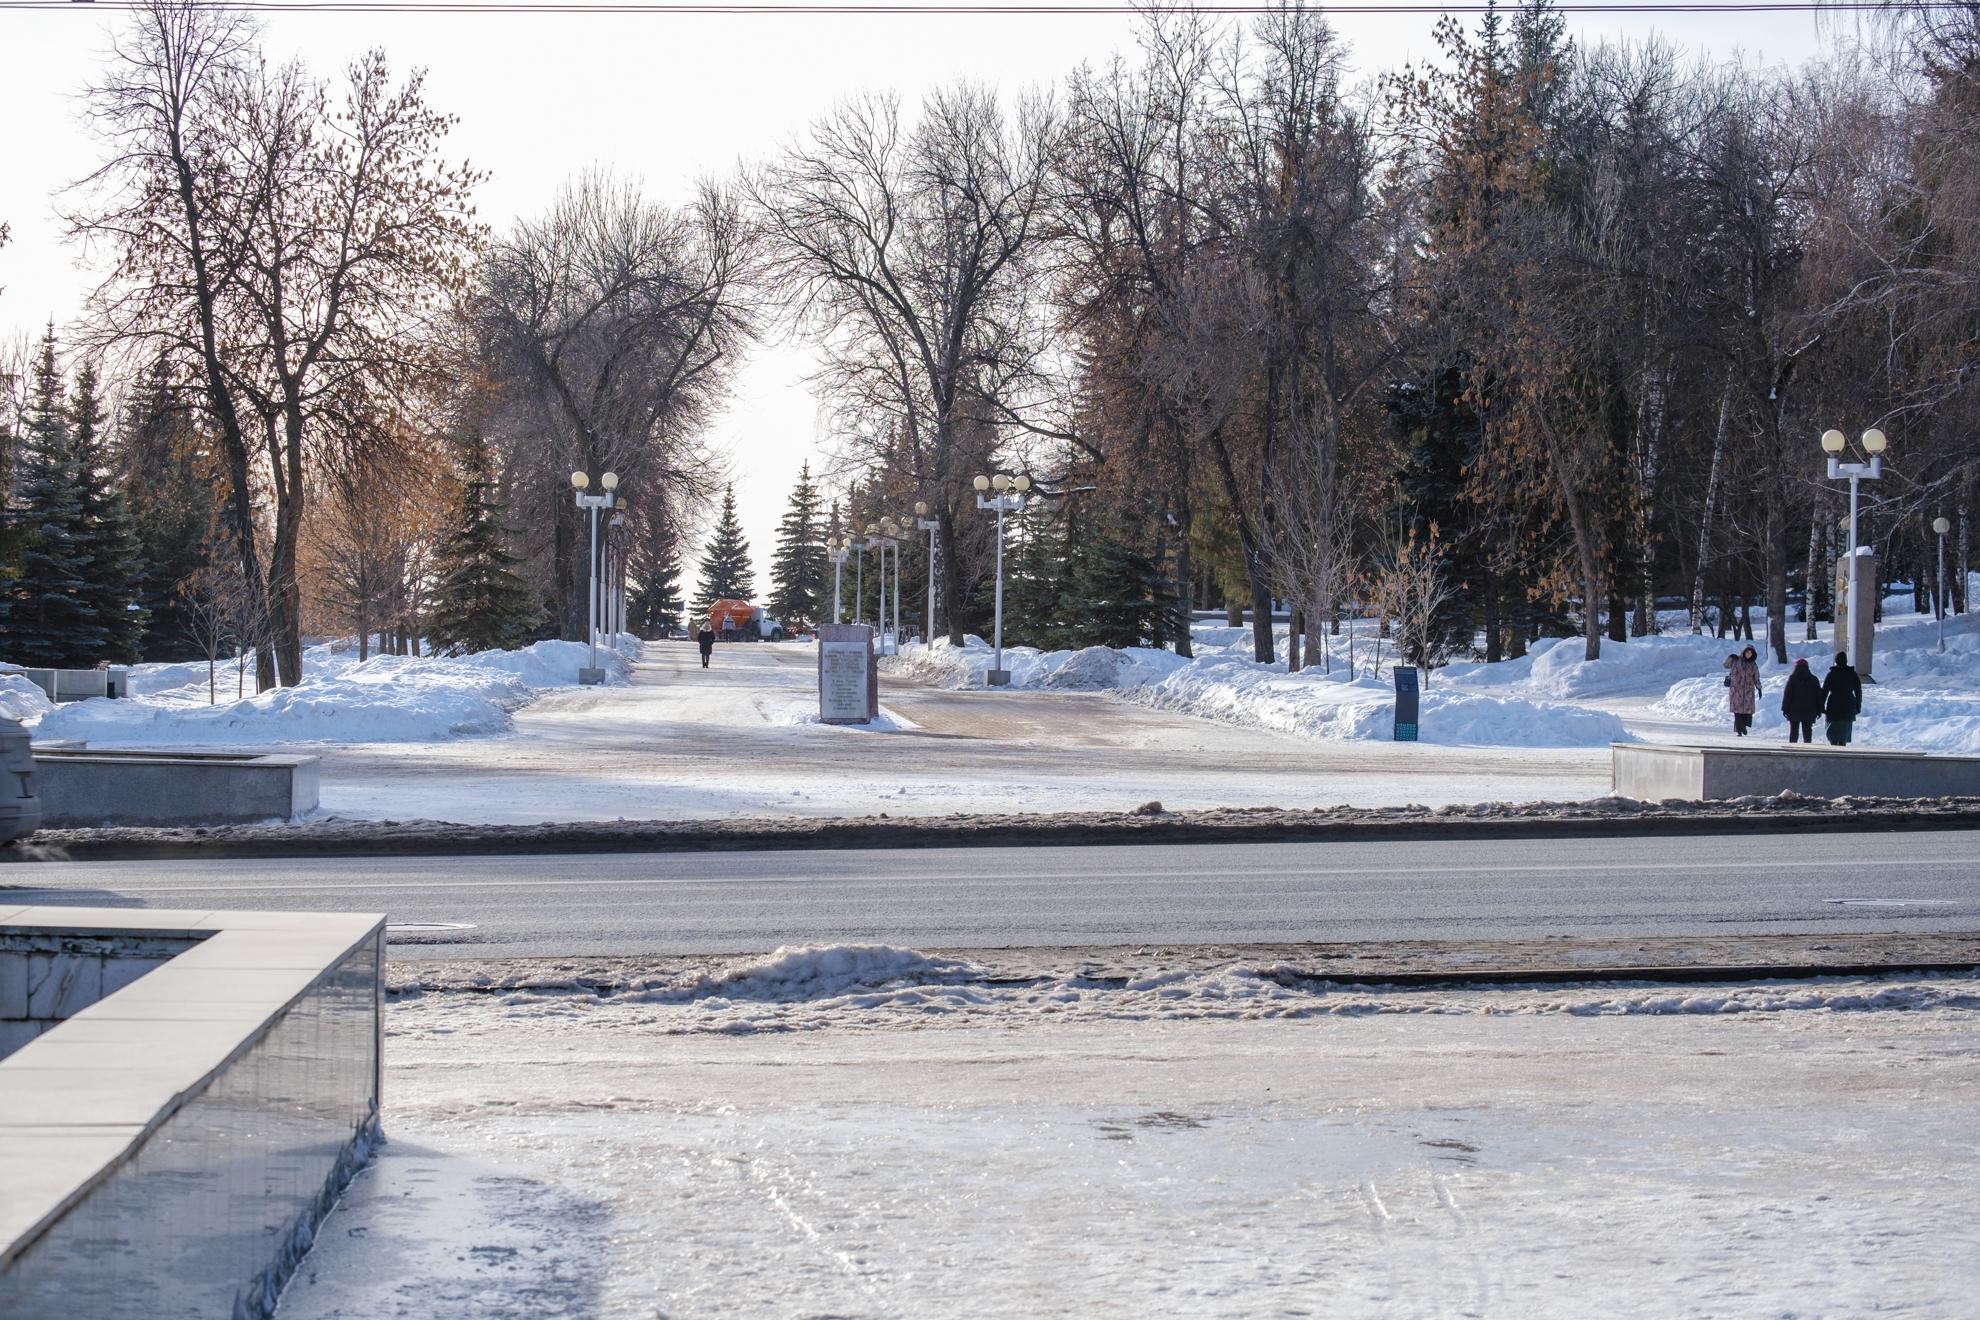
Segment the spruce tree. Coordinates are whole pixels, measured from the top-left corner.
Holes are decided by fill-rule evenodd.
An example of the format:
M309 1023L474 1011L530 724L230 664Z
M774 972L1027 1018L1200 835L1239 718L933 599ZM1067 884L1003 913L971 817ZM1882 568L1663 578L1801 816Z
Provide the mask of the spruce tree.
M456 654L521 647L530 641L541 620L541 610L514 569L520 558L507 549L508 532L499 521L503 510L493 476L487 441L477 427L461 441L457 458L458 506L455 524L443 540L439 550L440 578L428 630L429 643L437 653Z
M137 547L136 600L144 611L144 625L137 649L145 660L177 662L206 658L209 629L197 617L195 580L232 548L221 544L217 466L193 415L175 398L169 365L161 353L125 409L118 444L123 485Z
M636 635L646 638L669 635L679 630L684 606L680 584L681 568L677 551L670 536L665 547L637 567L638 584L627 601L628 623Z
M18 508L13 512L22 540L17 573L0 592L0 636L5 638L4 660L33 667L88 667L97 661L105 637L86 599L90 561L80 478L73 449L71 428L55 356L55 337L51 322L34 365L16 485Z
M696 613L704 613L717 599L751 600L755 590L754 578L749 559L749 548L738 520L732 486L726 489L720 514L702 557L699 570L700 584L694 603Z
M79 485L82 536L89 563L82 599L102 639L94 662L132 663L140 659L139 644L144 632L145 614L139 599L139 548L123 494L109 461L103 428L105 414L98 392L99 377L94 366L86 361L78 372L70 405L71 453Z
M793 631L804 630L829 617L829 566L819 519L820 497L806 463L801 469L800 477L780 526L778 547L772 566L773 589L769 604L772 613Z

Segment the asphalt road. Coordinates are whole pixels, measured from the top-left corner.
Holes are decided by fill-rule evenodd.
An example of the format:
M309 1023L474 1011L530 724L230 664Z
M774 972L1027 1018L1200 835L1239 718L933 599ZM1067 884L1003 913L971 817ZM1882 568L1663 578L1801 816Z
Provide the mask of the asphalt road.
M1695 838L1253 844L436 858L288 859L210 863L58 863L8 868L0 878L0 917L15 905L59 903L201 909L382 910L390 915L396 958L752 952L792 943L878 942L929 948L1052 947L1110 944L1898 931L1980 931L1980 832Z

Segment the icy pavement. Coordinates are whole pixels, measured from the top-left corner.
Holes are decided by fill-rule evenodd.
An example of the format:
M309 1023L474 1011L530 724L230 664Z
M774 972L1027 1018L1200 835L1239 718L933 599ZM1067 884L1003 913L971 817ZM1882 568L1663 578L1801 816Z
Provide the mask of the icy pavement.
M1258 1316L1965 1315L1980 1283L1980 1076L1973 978L1916 976L1737 986L1567 986L1389 991L1281 983L1266 967L1202 960L1123 982L1062 974L1007 983L963 957L840 947L684 971L606 997L549 990L405 995L388 1010L388 1149L330 1219L281 1307L284 1320L336 1317Z

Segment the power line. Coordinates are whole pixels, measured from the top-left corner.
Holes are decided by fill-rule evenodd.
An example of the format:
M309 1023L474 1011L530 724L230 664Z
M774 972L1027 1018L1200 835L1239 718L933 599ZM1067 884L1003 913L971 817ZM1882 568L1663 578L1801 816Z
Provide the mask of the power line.
M1244 16L1277 12L1279 5L1268 3L1169 3L1137 4L1106 0L1091 4L1057 3L859 4L793 0L787 3L711 3L688 0L460 0L454 4L444 0L203 0L196 8L230 12L352 14L611 14L747 16L1092 16L1174 13ZM1816 11L1867 12L1892 9L1894 0L1640 0L1634 3L1561 3L1550 7L1562 15L1811 13ZM1323 15L1476 15L1488 12L1486 3L1381 3L1365 0L1316 6ZM0 10L35 11L137 10L147 7L145 0L0 0ZM1907 0L1904 8L1963 10L1972 0Z

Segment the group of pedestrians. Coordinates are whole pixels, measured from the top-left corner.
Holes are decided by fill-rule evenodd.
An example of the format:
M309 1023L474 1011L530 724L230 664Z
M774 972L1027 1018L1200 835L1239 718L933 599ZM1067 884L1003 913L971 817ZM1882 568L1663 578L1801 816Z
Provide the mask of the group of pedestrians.
M1819 717L1825 721L1827 740L1831 745L1846 746L1851 742L1853 724L1862 709L1862 679L1843 653L1838 653L1827 675L1818 682L1805 659L1797 659L1783 689L1780 708L1789 725L1789 743L1812 743L1814 721ZM1727 656L1724 666L1735 735L1748 735L1763 687L1755 649L1749 645L1740 653Z

